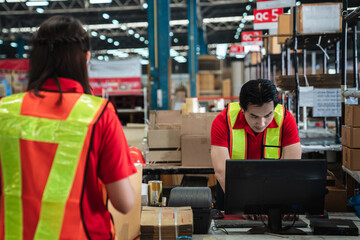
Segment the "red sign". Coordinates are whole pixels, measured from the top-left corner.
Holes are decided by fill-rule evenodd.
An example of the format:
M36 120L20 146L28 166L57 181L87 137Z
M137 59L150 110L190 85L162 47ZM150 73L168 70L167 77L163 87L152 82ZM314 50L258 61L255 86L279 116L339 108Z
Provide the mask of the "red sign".
M241 35L241 39L243 43L246 42L257 42L262 41L262 38L260 37L253 37L251 36L262 35L262 31L245 31L247 32L242 32Z
M254 24L261 23L271 23L278 22L278 16L284 13L282 8L273 8L275 9L270 9L260 10L254 9Z
M91 78L89 79L91 87L92 87L94 96L95 95L103 95L103 91L107 91L108 95L117 94L122 95L131 93L129 94L141 93L141 78L139 77L127 77L119 78L121 77L117 78ZM135 90L139 90L140 91L135 91Z
M231 55L232 54L244 54L245 52L245 47L241 45L237 45L233 44L235 45L230 45L229 50Z

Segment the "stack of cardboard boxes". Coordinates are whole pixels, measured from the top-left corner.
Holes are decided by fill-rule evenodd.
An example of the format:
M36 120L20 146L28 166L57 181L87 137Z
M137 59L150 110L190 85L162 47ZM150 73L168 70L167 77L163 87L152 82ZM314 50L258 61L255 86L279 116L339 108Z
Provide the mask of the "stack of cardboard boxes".
M345 125L342 126L342 130L343 164L344 166L351 170L360 170L360 160L358 157L360 154L360 105L345 105Z
M181 165L187 167L212 167L210 154L211 126L213 121L218 114L219 113L190 113L186 115L182 115L179 111L172 111L152 111L150 114L150 126L148 135L149 149L149 164Z

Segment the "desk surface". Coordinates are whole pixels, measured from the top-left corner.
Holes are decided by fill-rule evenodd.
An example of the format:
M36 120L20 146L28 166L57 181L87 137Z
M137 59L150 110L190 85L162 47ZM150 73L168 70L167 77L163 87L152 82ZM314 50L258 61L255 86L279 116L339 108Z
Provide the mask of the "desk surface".
M309 239L313 240L318 239L330 239L334 240L343 239L350 240L355 239L359 240L360 236L331 236L309 235L284 235L284 236L265 234L267 235L253 235L245 233L249 229L245 228L231 229L226 229L230 234L226 234L220 230L215 231L212 229L213 221L208 234L197 234L193 235L192 240L236 240L240 239L240 240L244 239L249 240L273 240L279 239L277 240L285 239L298 240ZM360 229L360 219L353 213L329 213L329 218L342 219L347 219L354 220L355 225ZM310 226L306 228L302 228L300 229L310 234L311 234ZM309 220L303 215L301 215L300 218L309 224Z
M143 167L143 175L147 175L166 174L213 174L215 170L211 167L192 167L174 166L154 165L147 165Z
M360 171L356 171L352 170L349 169L344 166L342 166L342 169L350 175L358 182L360 183Z

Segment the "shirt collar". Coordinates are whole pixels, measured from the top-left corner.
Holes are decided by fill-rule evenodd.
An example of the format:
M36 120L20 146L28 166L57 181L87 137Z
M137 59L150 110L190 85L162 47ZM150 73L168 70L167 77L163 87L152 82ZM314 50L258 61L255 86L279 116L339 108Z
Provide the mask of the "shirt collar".
M81 84L78 82L74 80L65 78L61 78L59 77L58 79L60 83L63 92L71 92L84 93L84 90ZM52 78L50 78L46 80L42 87L42 89L47 90L59 91L59 89L54 79Z
M237 117L237 119L233 128L234 129L243 129L248 133L254 134L252 130L248 124L242 111L240 111ZM267 128L276 128L278 127L278 123L277 125L276 121L274 117L273 119L270 124L269 124Z

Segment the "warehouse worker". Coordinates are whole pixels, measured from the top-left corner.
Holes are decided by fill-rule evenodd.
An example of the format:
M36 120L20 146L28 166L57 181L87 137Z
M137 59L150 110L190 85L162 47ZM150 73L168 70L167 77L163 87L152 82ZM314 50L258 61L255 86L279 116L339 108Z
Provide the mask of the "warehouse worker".
M228 104L226 108L214 119L211 131L211 158L218 184L217 191L217 205L218 209L223 209L223 190L225 190L225 165L226 159L301 159L301 147L296 122L291 113L285 109L283 105L278 104L278 94L275 85L269 80L258 79L249 81L242 86L239 98L240 102L235 102Z
M1 207L0 212L0 239L113 239L111 217L104 203L102 188L103 182L111 202L117 210L123 213L130 212L135 200L135 194L128 177L137 171L130 159L128 146L120 123L112 105L106 100L92 95L87 72L87 62L90 58L90 44L89 37L79 21L71 17L63 16L54 16L43 22L34 37L30 65L28 91L3 98L0 102Z

